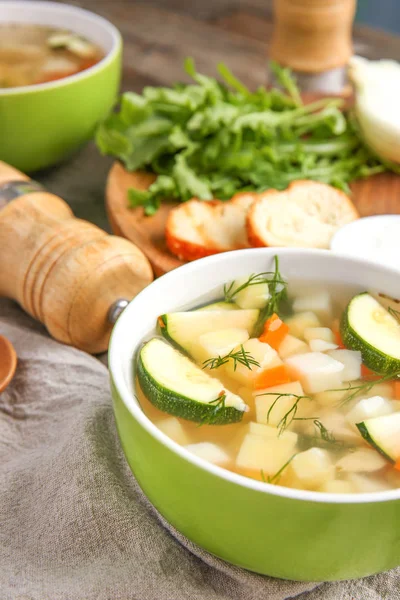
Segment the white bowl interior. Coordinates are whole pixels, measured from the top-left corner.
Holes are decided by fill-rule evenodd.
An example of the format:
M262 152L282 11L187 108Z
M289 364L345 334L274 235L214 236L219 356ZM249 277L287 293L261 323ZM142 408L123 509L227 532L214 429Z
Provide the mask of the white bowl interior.
M161 433L143 413L135 397L134 384L135 366L133 357L142 340L154 333L156 320L160 314L188 307L193 307L221 297L222 285L236 278L273 269L273 255L279 255L281 273L291 282L305 281L317 284L327 283L340 286L351 286L354 292L374 289L398 298L400 293L400 278L398 272L365 261L335 255L325 250L270 249L244 250L220 254L185 265L159 278L134 298L119 318L113 331L109 351L109 365L114 380L123 401L135 418L153 435L174 451L201 467L235 482L257 490L305 500L337 502L357 502L400 498L400 490L362 494L329 494L297 490L264 484L227 471L199 459Z
M24 24L32 24L56 27L69 30L83 36L101 48L105 54L104 58L93 67L75 75L52 82L14 88L0 89L0 95L7 94L46 87L62 85L67 81L85 76L89 72L103 67L104 63L110 60L119 47L121 37L116 27L105 19L89 11L71 5L52 2L24 0L0 0L0 25L5 23Z

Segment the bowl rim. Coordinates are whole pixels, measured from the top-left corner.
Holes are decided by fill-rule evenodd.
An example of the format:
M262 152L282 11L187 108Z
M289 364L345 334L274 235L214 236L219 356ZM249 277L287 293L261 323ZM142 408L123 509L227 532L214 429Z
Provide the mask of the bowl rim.
M4 88L0 88L0 98L2 97L33 93L52 89L61 88L72 83L85 79L107 67L115 58L122 47L122 36L118 29L109 21L103 17L91 11L77 6L44 0L36 0L34 3L29 0L0 0L0 11L3 6L20 6L22 10L24 5L39 11L44 7L48 7L57 11L61 14L69 12L74 14L78 17L81 15L90 18L93 23L108 30L112 38L112 45L110 49L98 63L78 73L53 81L16 87Z
M148 418L130 392L118 367L119 362L118 353L118 340L126 331L125 320L128 313L124 311L118 319L113 329L110 340L108 355L110 378L120 398L127 409L140 425L153 437L163 445L186 461L211 474L232 483L256 492L278 496L286 499L326 504L361 504L400 500L400 489L375 492L359 493L332 493L301 490L270 484L252 479L227 470L198 457L170 438L165 434ZM155 280L132 299L128 306L134 305L139 297L157 294L160 286L164 286L164 281L184 278L186 273L201 268L213 267L217 263L224 260L224 255L235 255L239 258L244 252L256 255L268 248L258 248L233 251L214 255L191 262L177 268L167 273ZM399 277L399 273L394 269L377 264L371 261L332 253L325 250L281 248L269 248L269 249L289 256L304 252L312 256L320 257L329 255L335 259L361 269L367 264L376 269L387 271L390 277Z

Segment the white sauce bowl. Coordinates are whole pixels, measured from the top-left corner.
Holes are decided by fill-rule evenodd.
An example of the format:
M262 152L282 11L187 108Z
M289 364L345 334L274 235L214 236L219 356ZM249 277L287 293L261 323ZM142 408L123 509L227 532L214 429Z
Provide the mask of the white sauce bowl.
M400 270L400 215L378 215L362 218L352 222L342 227L333 237L331 241L331 250L338 254L365 259L371 261Z

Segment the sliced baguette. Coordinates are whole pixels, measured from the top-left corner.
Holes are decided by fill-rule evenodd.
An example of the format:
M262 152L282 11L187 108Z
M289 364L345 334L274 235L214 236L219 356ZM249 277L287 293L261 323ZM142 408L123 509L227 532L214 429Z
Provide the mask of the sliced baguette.
M249 244L254 247L279 246L319 248L329 248L332 236L340 227L358 218L358 212L347 195L343 192L326 184L307 180L301 180L292 183L285 191L279 192L274 189L259 195L257 200L252 204L247 214L247 229Z
M193 260L221 252L248 247L246 227L246 214L257 195L249 193L236 194L230 201L225 202L217 200L203 201L194 199L184 203L171 210L166 223L166 240L168 249L182 260Z

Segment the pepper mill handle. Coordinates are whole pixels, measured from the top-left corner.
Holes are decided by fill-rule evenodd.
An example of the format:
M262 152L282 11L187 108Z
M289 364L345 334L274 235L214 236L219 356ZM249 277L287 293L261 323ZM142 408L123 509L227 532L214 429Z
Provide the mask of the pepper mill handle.
M91 223L75 218L69 206L61 198L33 186L33 192L27 184L25 193L2 204L2 191L19 182L30 182L28 177L0 161L0 295L15 299L25 311L44 324L55 339L93 354L107 350L112 325L109 318L118 314L119 300L132 298L154 279L149 261L137 247L126 239L110 235Z
M345 66L352 54L352 24L356 7L356 0L274 0L274 27L270 50L270 57L279 63L296 71L315 74Z

